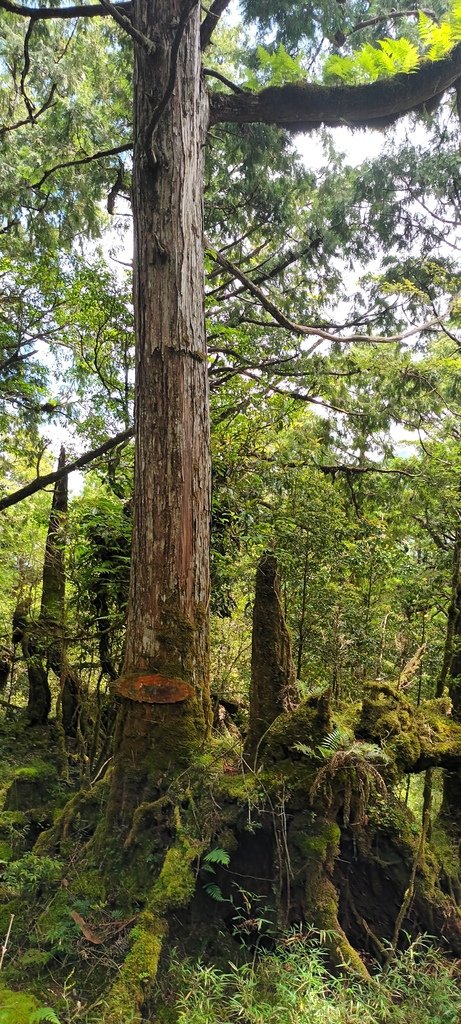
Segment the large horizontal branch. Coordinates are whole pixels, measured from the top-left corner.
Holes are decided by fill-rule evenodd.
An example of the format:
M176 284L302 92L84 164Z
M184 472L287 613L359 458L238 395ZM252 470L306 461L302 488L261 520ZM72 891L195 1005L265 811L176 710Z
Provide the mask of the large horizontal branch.
M351 86L330 86L312 83L268 87L257 93L234 94L214 93L211 97L210 111L211 123L229 122L236 123L264 122L277 124L293 131L309 130L321 125L332 126L380 127L440 96L461 78L461 43L445 59L435 62L425 62L416 73L396 75L392 78L365 85Z
M58 470L37 477L23 487L0 499L0 511L16 504L35 493L55 483L71 473L89 464L121 444L131 439L134 433L134 428L130 427L91 451L85 453L77 459Z
M87 4L58 7L31 7L15 3L10 0L0 0L0 8L14 14L31 19L31 21L57 19L71 19L83 17L94 17L98 16L107 17L109 12L102 4ZM122 2L115 5L119 13L129 16L132 12L132 2Z
M411 328L404 332L390 336L368 335L359 334L343 335L336 334L323 328L300 324L287 317L266 294L266 293L235 265L220 253L213 249L207 247L207 253L213 261L237 278L271 316L278 325L297 335L317 338L316 342L304 353L305 356L310 355L324 340L331 343L348 344L358 343L367 344L392 344L400 342L410 337L440 325L441 318L434 318L422 325Z

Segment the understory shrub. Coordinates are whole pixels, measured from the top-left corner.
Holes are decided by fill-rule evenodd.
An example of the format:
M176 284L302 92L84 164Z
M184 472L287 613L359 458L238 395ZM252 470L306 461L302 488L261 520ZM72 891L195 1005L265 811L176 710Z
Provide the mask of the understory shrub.
M389 1024L457 1024L461 1019L461 988L457 980L454 966L446 961L425 939L420 939L396 957L388 968L380 971L367 983L332 976L327 968L323 951L312 942L298 935L292 935L273 953L258 955L252 963L239 966L230 963L228 973L212 967L187 961L174 967L181 991L176 1004L178 1024L265 1024Z

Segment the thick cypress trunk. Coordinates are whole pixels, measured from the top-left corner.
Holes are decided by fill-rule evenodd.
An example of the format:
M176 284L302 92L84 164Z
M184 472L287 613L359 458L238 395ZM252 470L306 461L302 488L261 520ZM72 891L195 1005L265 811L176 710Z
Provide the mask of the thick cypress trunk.
M207 123L207 102L200 71L200 5L190 0L134 0L133 25L156 46L155 55L136 43L133 207L135 230L134 288L136 336L136 458L132 560L124 673L114 690L123 698L118 717L110 815L128 821L134 806L155 792L159 777L172 763L182 764L206 735L209 717L208 638L210 482L208 390L204 318L202 201L204 148Z

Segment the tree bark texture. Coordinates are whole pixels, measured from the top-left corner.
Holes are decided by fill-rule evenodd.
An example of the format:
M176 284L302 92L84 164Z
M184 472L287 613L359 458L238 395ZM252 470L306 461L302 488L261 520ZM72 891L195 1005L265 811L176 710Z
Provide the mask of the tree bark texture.
M135 229L134 296L136 337L135 474L133 541L124 675L139 671L184 680L193 687L193 696L179 704L157 704L123 699L118 719L111 812L126 818L170 761L180 762L207 734L209 718L209 663L208 638L210 477L208 390L204 313L202 196L204 151L208 113L200 66L200 4L194 0L135 0L133 25L156 46L155 56L136 44L133 209Z
M453 552L451 598L447 618L447 626L443 662L436 695L441 696L447 685L452 703L452 712L453 720L459 724L461 720L461 534L457 531ZM445 771L444 777L442 811L448 821L453 822L461 829L461 778L459 769Z
M285 709L285 700L294 681L295 675L290 639L286 625L280 599L280 581L278 576L276 556L270 553L264 553L257 567L253 617L249 728L245 749L246 757L252 762L256 756L260 742L272 723Z
M29 616L29 609L25 603L18 601L13 617L13 645L21 644L23 656L27 666L28 680L28 692L27 715L30 726L42 726L46 724L51 708L51 694L48 679L48 675L42 663L41 651L37 643L36 628L31 627Z

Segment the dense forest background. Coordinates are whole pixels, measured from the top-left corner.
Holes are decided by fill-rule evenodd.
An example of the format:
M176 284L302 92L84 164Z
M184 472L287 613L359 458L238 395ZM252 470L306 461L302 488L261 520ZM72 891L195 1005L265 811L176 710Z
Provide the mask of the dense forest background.
M144 463L138 453L136 491L132 416L143 430L141 304L170 256L151 226L151 268L139 284L142 158L132 154L132 45L147 51L130 4L29 8L1 0L0 426L2 475L0 557L0 942L0 1023L79 1022L112 1024L300 1021L447 1024L459 1020L461 764L461 470L460 87L457 75L461 9L437 3L430 12L358 2L278 5L248 0L238 8L215 0L200 21L206 80L214 101L207 138L204 201L204 265L211 423L210 688L199 708L194 663L207 638L188 655L192 625L170 617L161 655L134 662L135 581L143 559L130 561L133 522L138 533ZM374 112L316 115L300 149L301 117L278 113L242 120L238 103L288 96L301 80L344 97L382 95ZM391 110L386 89L399 95L440 66L441 84ZM182 44L180 3L165 78L175 103L174 62ZM381 133L376 158L359 159L367 127ZM152 681L166 692L146 711L138 690ZM151 187L177 173L154 154ZM131 279L132 201L135 206L138 285ZM344 156L332 125L351 126ZM208 522L206 477L194 492ZM153 535L161 545L166 520L153 515ZM160 106L154 104L153 122L164 151ZM192 699L193 730L182 709Z

